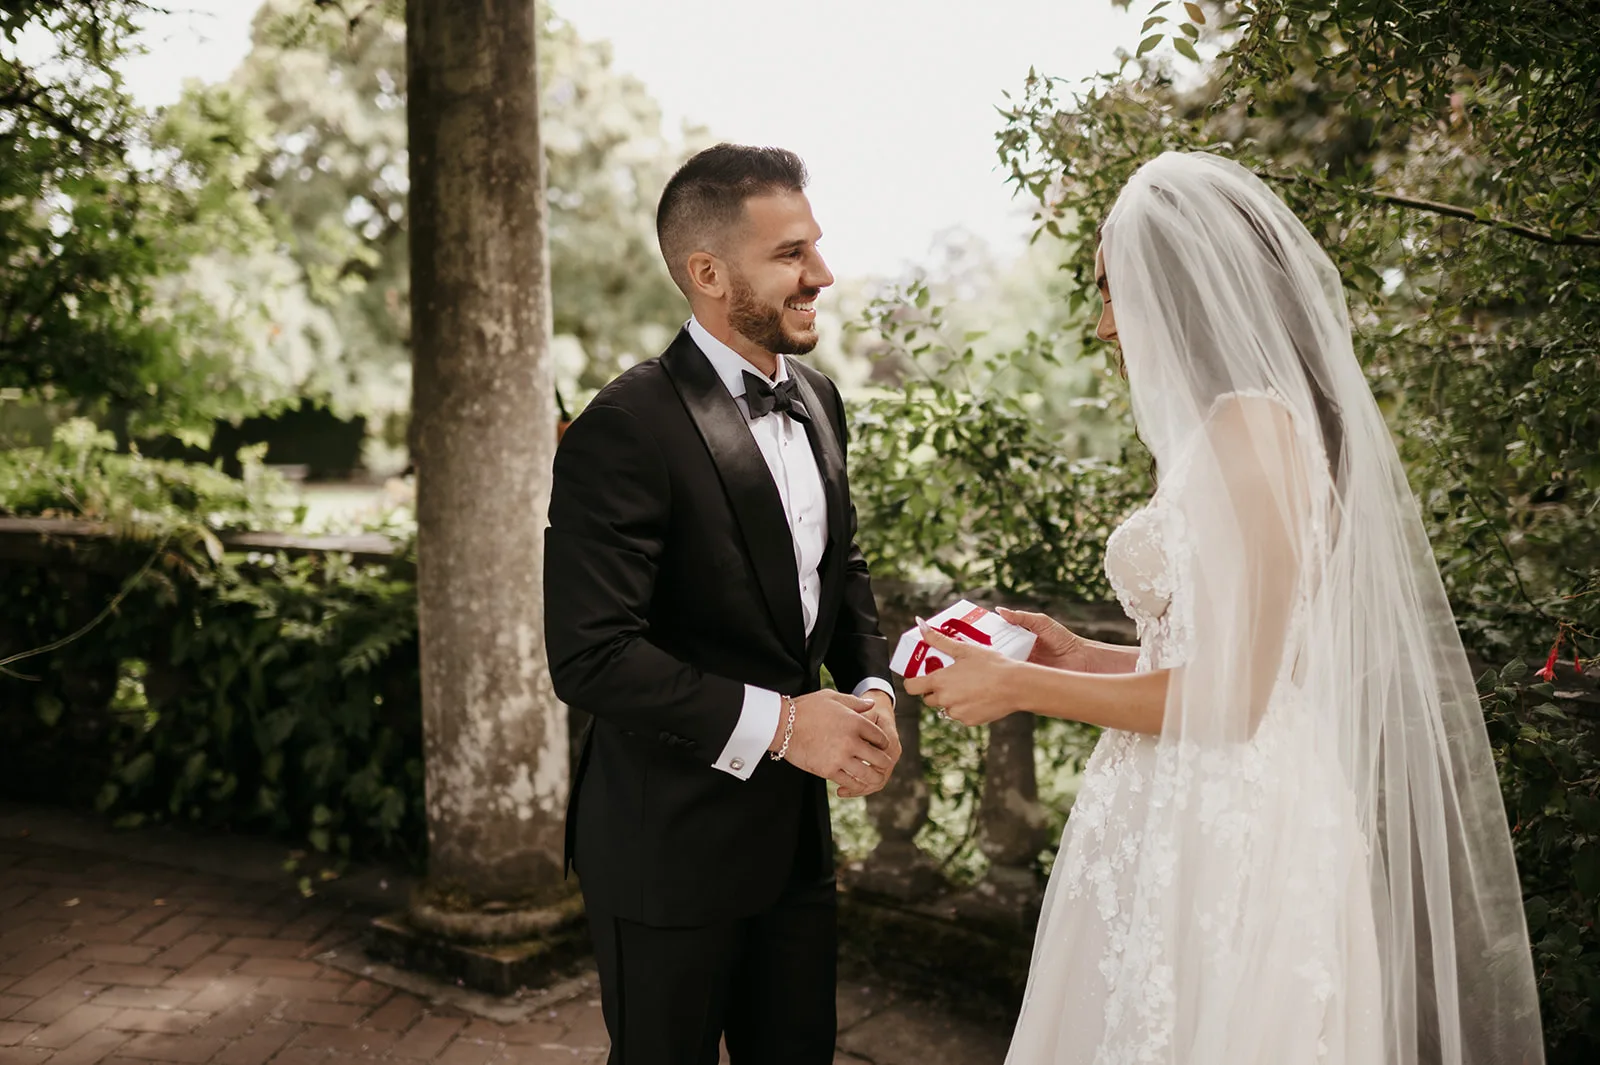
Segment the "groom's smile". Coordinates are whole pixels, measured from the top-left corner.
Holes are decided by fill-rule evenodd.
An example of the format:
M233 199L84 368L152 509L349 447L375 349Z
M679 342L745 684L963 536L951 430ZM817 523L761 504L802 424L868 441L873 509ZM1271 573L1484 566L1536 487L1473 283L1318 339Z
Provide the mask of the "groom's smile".
M790 312L791 318L797 322L799 331L814 330L816 311L817 291L813 290L800 298L788 301L785 308Z

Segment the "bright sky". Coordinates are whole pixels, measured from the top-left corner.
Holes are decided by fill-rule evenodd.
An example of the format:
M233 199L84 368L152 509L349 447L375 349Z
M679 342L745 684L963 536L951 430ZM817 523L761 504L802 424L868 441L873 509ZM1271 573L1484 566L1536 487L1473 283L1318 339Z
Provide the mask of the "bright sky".
M1004 92L1018 92L1030 66L1071 81L1113 66L1116 47L1133 50L1147 5L1136 3L1125 13L1106 0L819 0L801 6L754 0L556 0L556 7L586 38L611 40L618 68L641 79L664 108L671 129L683 120L706 125L718 139L787 146L804 156L812 173L811 199L826 236L822 247L839 277L893 274L926 259L939 233L958 226L976 232L1004 256L1021 248L1028 231L1026 205L1013 199L998 165L994 139ZM127 71L135 95L151 106L175 99L185 78L224 79L248 49L252 0L170 0L174 13L151 24L153 53Z

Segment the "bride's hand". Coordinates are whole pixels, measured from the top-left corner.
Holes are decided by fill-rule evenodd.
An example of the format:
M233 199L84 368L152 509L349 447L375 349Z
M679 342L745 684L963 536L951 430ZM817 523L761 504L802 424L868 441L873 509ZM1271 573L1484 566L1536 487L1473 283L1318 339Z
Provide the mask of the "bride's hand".
M1036 633L1037 640L1028 661L1051 668L1066 670L1083 671L1084 641L1081 637L1045 614L1012 610L1001 607L996 612L1006 621Z
M931 646L952 658L953 664L925 675L906 679L905 690L910 694L922 697L926 704L941 709L945 715L968 726L985 725L1007 716L1016 711L1014 671L1020 665L985 647L955 640L922 624L919 619L921 638Z

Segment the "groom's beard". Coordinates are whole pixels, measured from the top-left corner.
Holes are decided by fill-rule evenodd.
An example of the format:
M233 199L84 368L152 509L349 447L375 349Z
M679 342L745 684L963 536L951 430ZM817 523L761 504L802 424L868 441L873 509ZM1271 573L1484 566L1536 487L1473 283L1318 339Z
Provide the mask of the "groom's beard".
M775 355L805 355L816 347L818 338L814 329L800 336L786 331L782 319L784 308L763 303L748 284L736 274L731 280L729 323L734 330L766 351ZM813 300L820 290L812 290L808 293L796 293L796 299Z

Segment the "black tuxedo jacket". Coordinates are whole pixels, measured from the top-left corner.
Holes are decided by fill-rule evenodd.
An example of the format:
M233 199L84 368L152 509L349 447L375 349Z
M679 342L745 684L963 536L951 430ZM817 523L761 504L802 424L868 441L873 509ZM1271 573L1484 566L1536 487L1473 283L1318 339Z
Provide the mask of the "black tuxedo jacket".
M562 700L593 715L576 771L567 816L567 861L577 869L590 904L626 920L661 926L698 926L749 915L773 906L788 882L806 816L805 836L821 841L823 876L833 875L825 781L765 756L747 781L714 767L741 714L746 683L795 696L816 690L824 663L839 690L850 691L866 676L887 677L888 658L863 557L854 544L855 518L846 476L844 407L829 378L793 358L786 363L812 419L807 431L823 479L829 515L829 543L821 565L821 602L810 638L805 635L792 535L772 475L734 399L685 330L661 356L628 370L600 392L568 429L556 455L545 564L546 638L555 690Z

